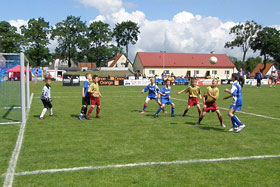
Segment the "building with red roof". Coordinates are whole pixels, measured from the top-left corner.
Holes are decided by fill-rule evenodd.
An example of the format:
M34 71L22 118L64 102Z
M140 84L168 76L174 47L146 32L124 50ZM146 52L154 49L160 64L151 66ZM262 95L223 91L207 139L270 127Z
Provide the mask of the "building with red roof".
M226 54L212 54L184 53L176 53L154 52L137 52L133 65L133 70L149 77L157 75L161 75L163 71L169 74L173 73L176 76L185 76L186 74L190 77L196 76L197 77L209 77L207 76L224 78L229 77L232 73L236 72L234 64L233 64ZM209 60L211 56L215 56L218 60L217 64L214 65L210 64Z
M272 71L277 71L276 66L275 68L274 63L268 63L267 62L266 67L263 71L262 74L263 76L270 75L271 75ZM250 77L255 77L255 74L264 68L264 64L258 64L255 68L250 75Z
M130 61L124 54L120 53L112 59L108 60L107 65L108 67L113 68L127 68L131 70L132 70L132 63Z

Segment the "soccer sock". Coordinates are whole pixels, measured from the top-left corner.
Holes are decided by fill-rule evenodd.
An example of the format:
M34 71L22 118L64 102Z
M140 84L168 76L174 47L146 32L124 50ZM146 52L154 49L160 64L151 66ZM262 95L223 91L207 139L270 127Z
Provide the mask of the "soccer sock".
M202 122L203 117L201 116L199 116L199 120L198 122L200 125L201 120Z
M91 106L88 112L86 117L89 117L92 112L94 108L92 107Z
M162 108L162 111L165 112L165 108ZM158 105L161 106L161 104Z
M186 109L183 114L183 116L185 116L189 109Z
M173 117L175 110L175 108L173 106L171 109L171 114Z
M97 106L96 111L96 117L99 117L100 109L101 108Z
M53 115L53 112L52 108L49 108L49 111L50 115Z
M239 126L243 125L241 121L237 118L238 117L234 115L233 117L232 117L234 121L235 121L238 126Z
M146 102L143 107L143 111L145 111L147 107L147 106Z
M88 108L86 106L84 109L84 115L88 114L87 113Z
M223 124L223 120L222 116L218 116L221 126Z
M44 108L41 113L40 118L44 117L45 114L47 110L47 108Z
M159 108L156 113L157 114L163 109L160 107Z
M83 116L81 115L85 114L85 108L83 107L82 106L80 115Z
M201 112L200 108L199 110L198 108L199 117L201 113Z
M237 128L237 126L232 116L231 119L233 128Z

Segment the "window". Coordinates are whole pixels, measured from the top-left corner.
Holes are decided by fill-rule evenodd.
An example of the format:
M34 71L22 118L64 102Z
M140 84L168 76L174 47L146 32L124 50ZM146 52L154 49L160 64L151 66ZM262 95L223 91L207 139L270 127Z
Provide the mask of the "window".
M121 66L125 66L125 63L121 63Z
M229 70L225 70L225 74L228 75L230 74L230 71Z
M149 74L152 75L156 74L155 73L155 70L149 70Z
M212 70L212 75L217 75L217 70Z
M197 75L199 74L199 70L194 70L194 74Z
M165 74L169 74L169 70L164 70Z

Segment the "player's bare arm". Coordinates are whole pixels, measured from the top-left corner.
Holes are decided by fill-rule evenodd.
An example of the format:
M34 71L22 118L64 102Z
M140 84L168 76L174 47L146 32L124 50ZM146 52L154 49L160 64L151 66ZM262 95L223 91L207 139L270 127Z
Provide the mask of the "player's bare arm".
M177 93L179 95L186 91L186 89L182 90Z

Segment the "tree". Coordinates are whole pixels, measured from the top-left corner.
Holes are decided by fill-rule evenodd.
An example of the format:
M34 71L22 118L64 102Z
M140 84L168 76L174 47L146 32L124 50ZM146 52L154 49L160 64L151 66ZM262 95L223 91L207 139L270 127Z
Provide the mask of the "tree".
M112 40L112 32L109 27L109 24L101 22L102 21L98 21L96 22L92 22L87 29L86 36L86 38L82 44L82 47L84 56L86 56L88 61L92 62L96 62L98 67L105 64L106 61L114 56L119 50L113 45L109 45Z
M23 37L18 33L17 32L17 28L13 26L9 25L11 24L5 21L1 21L3 22L0 22L0 52L5 53L17 53L21 52L21 46L23 43Z
M53 29L52 27L52 32L51 39L55 39L56 38L58 42L58 46L55 51L58 53L60 53L62 58L64 58L68 60L68 66L71 67L71 59L76 60L78 55L79 47L80 43L82 43L84 38L86 29L86 25L85 22L81 21L79 17L72 16L68 16L67 19L57 23Z
M260 57L255 57L257 58L251 57L249 58L248 58L245 64L245 71L248 72L252 72L258 64L262 63L262 58Z
M225 46L223 47L232 49L235 47L242 47L243 54L242 61L242 66L243 68L246 56L247 53L250 48L250 41L255 34L261 29L261 26L256 23L257 22L251 21L246 21L245 23L241 23L231 28L231 29L229 33L230 34L236 35L233 41L226 42Z
M263 56L264 67L263 68L261 71L263 71L266 67L266 63L269 57L269 56L275 59L276 60L280 60L279 58L280 54L280 31L276 30L278 29L267 27L264 28L258 32L256 37L252 40L251 40L250 44L251 48L255 51L260 50L260 55Z
M47 46L49 43L49 39L48 35L50 31L49 23L44 20L44 18L40 18L36 19L30 19L28 22L27 26L21 26L21 31L26 41L26 54L30 61L34 62L36 66L40 66L43 62L48 62L48 61L50 57L49 48L48 50Z
M236 69L239 70L242 66L242 62L235 57L231 56L229 56L229 58L231 61L232 63L233 61L233 65L234 64Z
M116 41L118 45L118 47L123 46L127 47L126 48L126 55L128 58L128 46L130 43L135 45L138 40L138 34L140 33L139 28L137 24L131 21L125 21L127 22L118 23L116 24L114 29L113 31L113 35L116 39Z

